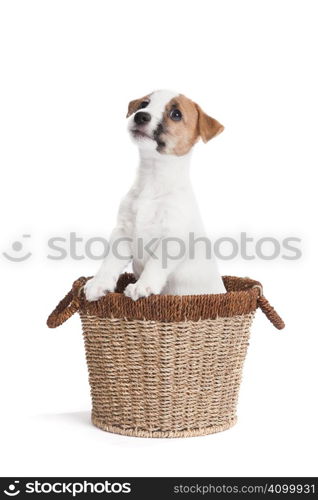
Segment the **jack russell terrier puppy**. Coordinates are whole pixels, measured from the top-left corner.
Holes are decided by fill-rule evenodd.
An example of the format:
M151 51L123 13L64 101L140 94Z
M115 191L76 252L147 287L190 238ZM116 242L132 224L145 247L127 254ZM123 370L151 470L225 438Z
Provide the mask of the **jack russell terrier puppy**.
M135 182L120 205L117 224L111 235L109 252L96 276L85 284L85 296L90 301L97 300L108 292L113 292L120 274L131 260L134 273L137 279L136 283L127 285L124 294L134 300L154 294L191 295L224 293L226 291L213 256L207 254L207 249L199 240L206 236L189 177L189 170L192 146L201 138L205 143L225 129L220 123L203 112L199 105L181 94L165 90L160 90L130 102L127 115L129 119L128 129L134 141L139 146L140 162ZM190 234L196 243L196 251L190 248ZM141 246L145 249L151 243L151 252L140 252ZM116 246L117 252L113 251Z

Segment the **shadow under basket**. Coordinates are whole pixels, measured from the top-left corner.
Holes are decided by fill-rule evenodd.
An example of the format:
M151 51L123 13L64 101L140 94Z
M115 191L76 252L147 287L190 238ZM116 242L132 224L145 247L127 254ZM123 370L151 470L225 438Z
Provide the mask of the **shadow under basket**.
M49 316L47 323L51 329L59 326L77 311L81 317L92 398L92 423L105 431L131 436L148 437L186 437L210 434L228 429L236 423L236 409L243 365L246 356L251 324L256 310L259 306L276 328L283 329L284 323L262 294L262 284L249 278L223 277L227 294L185 296L155 295L134 302L123 294L125 287L136 280L133 275L125 273L118 280L116 291L108 294L96 302L88 302L82 292L84 285L89 278L80 278L74 282L72 289Z

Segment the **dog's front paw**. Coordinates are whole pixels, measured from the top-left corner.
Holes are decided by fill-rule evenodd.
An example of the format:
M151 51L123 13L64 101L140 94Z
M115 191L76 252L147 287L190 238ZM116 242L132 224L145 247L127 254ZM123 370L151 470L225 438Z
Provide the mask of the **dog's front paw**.
M85 295L88 301L96 301L102 297L108 292L113 292L116 284L115 280L111 279L103 279L96 276L85 283L84 289Z
M137 282L133 284L129 284L126 288L124 292L125 295L135 301L143 297L147 297L154 293L151 288L150 286L145 286L142 282L138 281Z

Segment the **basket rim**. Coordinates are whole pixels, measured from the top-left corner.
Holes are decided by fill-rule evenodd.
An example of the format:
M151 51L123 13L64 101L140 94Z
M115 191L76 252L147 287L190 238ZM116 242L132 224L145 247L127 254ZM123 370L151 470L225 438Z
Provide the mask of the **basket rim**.
M82 291L84 285L89 278L80 278L73 283L73 294L79 294L79 309L82 314L103 318L125 318L129 320L150 320L168 322L177 322L189 320L196 321L207 319L215 319L219 317L229 317L247 314L256 310L261 285L258 281L247 278L243 278L232 276L224 276L223 279L227 292L222 294L186 295L154 295L134 301L124 295L123 291L128 284L135 281L134 275L130 273L123 273L119 278L115 292L110 292L95 302L89 302Z

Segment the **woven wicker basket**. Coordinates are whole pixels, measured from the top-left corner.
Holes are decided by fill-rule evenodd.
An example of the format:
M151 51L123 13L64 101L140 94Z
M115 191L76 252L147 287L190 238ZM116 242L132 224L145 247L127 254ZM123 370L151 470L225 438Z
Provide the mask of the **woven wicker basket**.
M223 277L224 283L228 293L216 295L186 296L155 295L134 302L122 293L128 283L135 281L132 274L122 274L117 284L116 292L108 294L97 302L87 302L81 291L88 278L80 278L73 285L71 290L48 318L48 327L57 327L78 310L82 322L92 399L92 423L106 431L132 436L151 437L181 437L203 435L226 430L235 424L237 402L243 365L248 345L251 324L258 305L278 329L284 328L284 323L262 294L262 288L259 282L247 278Z

